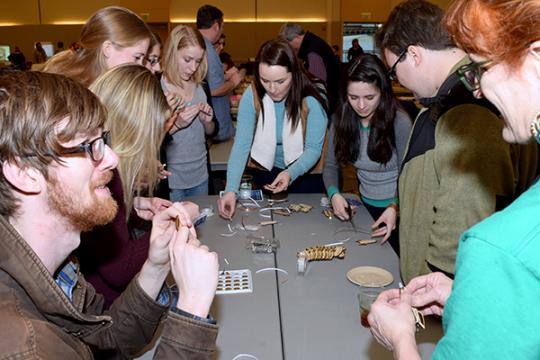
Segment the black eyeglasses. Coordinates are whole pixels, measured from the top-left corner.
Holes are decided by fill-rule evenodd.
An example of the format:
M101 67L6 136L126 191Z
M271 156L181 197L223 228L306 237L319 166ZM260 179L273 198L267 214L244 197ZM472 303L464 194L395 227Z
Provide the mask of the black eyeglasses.
M396 70L397 64L402 61L405 57L408 51L408 47L410 46L407 46L399 55L397 59L391 67L389 71L388 72L388 77L393 81L397 79Z
M492 60L485 60L487 61L476 62L472 62L468 64L461 66L457 71L461 81L469 91L476 91L480 89L480 80L483 74L490 68L494 65Z
M105 154L105 146L111 144L111 137L109 131L104 131L101 136L95 139L70 148L68 148L61 152L62 155L74 154L86 152L91 156L92 160L97 161L101 161Z

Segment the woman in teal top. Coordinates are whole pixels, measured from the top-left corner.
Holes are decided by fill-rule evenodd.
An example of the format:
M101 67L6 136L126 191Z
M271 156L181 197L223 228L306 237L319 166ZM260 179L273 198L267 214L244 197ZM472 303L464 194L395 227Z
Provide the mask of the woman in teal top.
M420 359L415 342L415 323L410 306L417 307L422 313L443 315L444 336L438 343L431 359L540 359L540 338L538 334L540 287L540 182L536 183L502 212L496 213L465 232L460 241L457 254L455 280L451 280L438 272L413 279L403 291L391 290L382 293L372 307L368 318L374 335L379 342L394 352L396 359ZM540 7L539 1L489 0L456 0L447 12L446 24L458 45L470 54L472 62L459 70L462 82L477 96L484 96L496 106L504 117L505 125L501 136L508 142L525 144L533 138L540 143Z
M312 179L306 175L320 159L327 126L327 118L324 100L316 86L310 81L300 65L290 45L282 40L276 39L269 41L262 45L257 56L255 71L255 84L244 93L239 105L237 131L227 167L227 183L224 196L218 201L220 216L229 219L234 215L236 200L241 178L250 157L250 163L260 170L252 170L254 183L274 193L285 191L296 192L318 192L323 189L314 185Z

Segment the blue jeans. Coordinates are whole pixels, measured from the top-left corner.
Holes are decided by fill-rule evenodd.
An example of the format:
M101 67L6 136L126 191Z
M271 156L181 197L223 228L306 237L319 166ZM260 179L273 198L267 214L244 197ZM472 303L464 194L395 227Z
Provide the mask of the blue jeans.
M170 189L170 201L175 202L183 201L185 198L194 196L203 195L208 195L208 178L204 182L194 187L185 189Z

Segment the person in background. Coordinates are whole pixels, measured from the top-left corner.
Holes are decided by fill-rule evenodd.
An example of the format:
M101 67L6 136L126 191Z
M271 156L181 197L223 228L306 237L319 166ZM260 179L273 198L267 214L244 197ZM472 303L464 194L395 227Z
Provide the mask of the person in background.
M214 44L214 48L215 48L217 54L220 55L224 50L226 44L225 37L226 39L226 35L222 33L219 38L217 42Z
M373 226L376 237L379 224L384 223L386 227L395 228L395 222L397 209L397 179L411 128L411 122L406 112L400 109L393 93L391 83L387 75L384 63L374 55L365 54L357 57L348 64L341 90L340 106L334 117L330 130L329 142L324 167L323 178L335 215L344 221L349 219L347 200L339 192L339 174L340 166L351 162L357 170L360 196L363 203L375 222ZM382 242L389 241L395 252L399 255L399 246L396 232L387 232Z
M107 118L103 127L111 138L111 147L119 157L118 168L114 170L112 180L108 185L114 198L118 205L118 211L112 222L95 228L82 236L83 240L77 254L81 265L81 270L87 279L105 299L105 306L109 307L113 302L125 289L140 270L148 255L150 232L138 230L142 227L142 220L150 220L159 212L171 206L171 201L153 197L153 191L157 185L159 178L155 159L159 157L159 148L165 132L164 123L170 112L168 105L157 80L150 71L137 64L125 64L113 68L101 76L90 86L90 90L99 98L107 110Z
M234 137L235 130L232 121L230 110L229 96L236 87L243 81L244 77L243 73L237 70L231 71L231 75L226 80L221 61L214 47L214 45L219 39L223 31L223 12L214 6L208 5L204 5L197 10L197 28L204 38L208 65L208 70L206 79L209 85L212 97L212 106L216 116L219 126L218 133L212 138L217 141L224 141Z
M337 98L339 74L339 70L338 66L335 62L334 54L331 47L322 39L309 31L305 31L301 25L294 23L285 23L280 30L279 35L289 43L303 63L305 69L315 77L323 81L326 85L326 92L329 97L330 113L333 113L337 105Z
M46 63L43 71L62 74L77 80L87 87L99 76L107 70L117 65L125 63L132 63L143 64L153 35L149 28L141 18L130 10L120 7L111 6L103 8L94 13L83 27L79 43L82 49L78 51L64 51L54 56Z
M534 360L540 358L540 338L537 334L540 313L535 310L540 296L540 264L538 260L540 252L540 183L536 182L509 206L466 231L460 238L454 282L440 273L434 273L413 279L402 291L392 290L382 293L372 307L368 317L374 337L384 346L393 351L395 359L420 360L415 339L415 323L412 316L411 305L426 315L443 315L444 334L432 355L431 359L503 359L514 358ZM522 1L456 0L449 7L445 22L451 35L459 47L469 53L472 61L458 69L459 77L466 87L478 97L484 96L499 109L504 119L502 137L508 142L521 144L540 142L540 72L540 3L536 1ZM494 123L493 127L501 132L501 127Z
M536 146L510 146L499 136L503 123L493 105L482 99L475 99L459 80L458 68L471 62L464 51L458 49L442 25L443 9L425 0L407 0L397 5L377 35L378 46L383 52L387 64L391 65L390 74L417 97L424 108L415 121L399 177L399 217L400 269L403 280L407 282L419 275L442 270L451 277L454 273L456 252L459 236L463 231L495 212L504 208L528 187L536 175L536 167L538 155Z
M74 52L78 52L82 49L81 48L78 42L72 42L69 48L69 50Z
M333 51L336 64L338 64L338 69L340 65L341 67L341 58L339 50L340 50L339 46L335 44L331 46Z
M57 44L57 46L55 50L55 54L59 53L60 52L65 50L64 47L64 43L62 41L58 41Z
M284 40L276 39L264 43L259 50L256 60L254 85L246 90L239 104L238 119L238 129L229 159L227 170L227 181L224 196L218 200L219 214L228 220L235 214L236 198L242 175L250 158L250 163L257 168L253 173L255 183L274 193L278 193L287 190L294 192L320 192L322 185L320 177L316 179L306 174L315 167L321 156L326 131L327 121L325 102L319 91L304 72L289 44Z
M2 164L0 182L0 296L2 300L0 334L0 358L62 359L84 359L116 357L132 358L150 343L159 326L163 325L163 333L155 354L155 359L212 359L216 351L217 325L207 317L217 287L218 271L218 255L201 245L194 232L191 219L198 215L197 207L183 208L175 204L154 217L148 256L140 272L108 311L104 311L102 298L80 273L71 253L80 245L80 233L111 221L116 213L117 205L106 186L119 159L108 145L102 129L105 118L105 110L95 95L79 83L64 76L39 72L4 70L0 73L0 160ZM171 271L180 289L176 306L171 306L171 294L164 282ZM181 226L177 229L174 222L178 216Z
M162 41L159 35L153 32L153 37L146 57L145 58L144 65L154 74L161 72L161 62L162 56L161 58L162 48Z
M347 58L348 62L350 62L353 60L358 56L363 54L364 52L362 48L359 43L359 40L356 38L352 40L352 44L351 48L348 49Z
M42 46L41 42L36 42L35 44L35 48L33 58L34 64L38 64L45 63L47 60L47 55L45 51Z
M15 46L15 50L8 57L8 59L11 63L14 68L18 70L26 70L26 59L24 55L18 46Z
M170 190L170 201L180 201L188 197L208 194L208 180L206 136L212 136L217 128L213 118L213 111L207 100L207 96L202 86L207 70L206 44L200 32L187 26L180 25L174 28L169 37L165 46L163 73L161 80L162 90L173 95L178 99L180 108L178 114L169 131L172 138L166 145L167 169L171 174L168 179Z

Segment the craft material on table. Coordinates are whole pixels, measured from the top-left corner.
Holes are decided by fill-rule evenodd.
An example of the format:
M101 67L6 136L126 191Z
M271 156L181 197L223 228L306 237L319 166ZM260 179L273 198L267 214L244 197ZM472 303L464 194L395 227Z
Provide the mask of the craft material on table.
M324 209L322 212L323 215L328 219L332 219L333 217L333 211L332 211L328 209Z
M297 253L297 267L298 273L302 274L306 271L308 261L323 260L331 260L334 258L338 258L343 259L346 254L346 248L343 246L313 246L305 249Z
M300 203L298 204L290 204L288 208L290 208L288 209L295 212L299 212L308 213L313 207L313 206L305 204Z
M358 285L369 287L382 287L390 284L394 281L392 274L388 271L379 267L369 266L361 266L352 269L347 272L347 278L352 282Z
M253 288L252 275L250 269L243 269L239 270L229 270L223 271L219 273L218 283L216 293L217 295L226 294L245 293L249 293L253 292Z
M378 241L375 239L364 239L362 240L356 240L356 243L361 246L363 246L375 243Z

